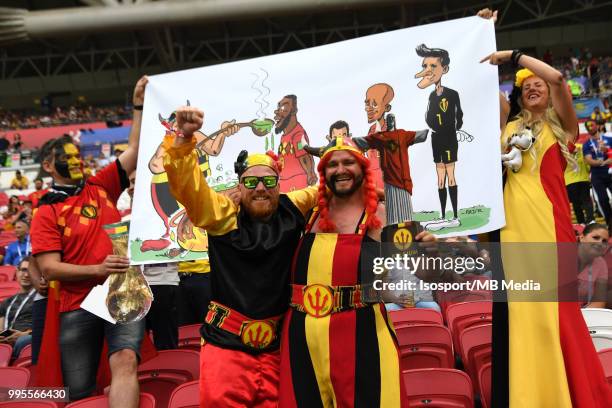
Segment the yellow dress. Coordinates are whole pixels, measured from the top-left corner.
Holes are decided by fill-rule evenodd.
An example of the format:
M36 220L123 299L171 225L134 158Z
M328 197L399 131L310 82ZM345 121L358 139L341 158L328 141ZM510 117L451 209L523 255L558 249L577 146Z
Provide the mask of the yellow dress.
M556 302L560 265L562 269L572 263L561 260L567 255L568 244L556 244L575 242L575 236L572 228L570 208L564 181L565 159L550 127L545 124L534 143L535 157L529 152L522 152L523 164L518 172L508 171L504 191L506 226L501 230L502 256L505 281L524 282L531 280L541 284L541 292L507 291L508 303L496 303L494 307L493 344L493 401L496 406L525 407L611 407L612 398L577 302ZM506 127L502 141L517 131L517 122L511 122ZM537 296L547 291L546 298Z

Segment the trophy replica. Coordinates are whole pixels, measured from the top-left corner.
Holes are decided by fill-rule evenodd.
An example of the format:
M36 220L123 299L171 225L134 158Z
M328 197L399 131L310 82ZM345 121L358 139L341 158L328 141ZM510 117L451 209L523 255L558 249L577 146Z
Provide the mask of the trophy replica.
M126 273L114 273L109 276L109 289L106 301L106 305L111 316L119 323L128 323L141 320L145 317L151 306L153 295L151 290L143 275L139 266L130 266ZM103 226L105 230L111 239L113 248L113 254L118 255L127 256L128 248L128 242L129 222L122 222Z

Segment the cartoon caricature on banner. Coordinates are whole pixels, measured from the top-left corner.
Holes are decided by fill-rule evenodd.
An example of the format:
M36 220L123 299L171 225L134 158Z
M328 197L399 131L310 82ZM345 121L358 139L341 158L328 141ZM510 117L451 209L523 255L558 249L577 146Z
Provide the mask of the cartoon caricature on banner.
M499 143L494 136L499 133L498 75L496 68L479 63L481 56L496 50L493 23L475 17L403 29L288 53L152 76L146 91L137 181L130 233L130 253L132 261L138 263L171 262L207 258L206 232L193 227L182 208L170 194L163 166L162 136L174 126L174 110L188 102L204 111L204 128L212 134L197 133L200 167L209 184L217 191L232 191L238 183L232 165L240 151L259 152L273 150L284 164L279 187L285 192L316 183L316 151L341 131L349 134L366 153L378 178L377 187L385 190L389 207L395 200L396 216L388 224L411 221L440 236L466 235L490 231L504 226ZM365 55L393 55L393 63L382 63Z

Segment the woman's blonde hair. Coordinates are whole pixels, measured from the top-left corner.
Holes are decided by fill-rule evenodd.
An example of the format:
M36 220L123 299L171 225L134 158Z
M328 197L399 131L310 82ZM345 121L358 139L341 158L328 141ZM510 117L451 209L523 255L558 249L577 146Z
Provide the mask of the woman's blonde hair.
M537 163L537 149L539 145L539 135L543 129L545 124L548 124L560 148L562 154L569 165L571 165L574 171L578 172L578 164L575 158L569 151L567 144L567 140L573 136L563 128L558 115L552 106L552 97L550 93L550 87L547 82L547 86L549 93L549 104L542 119L534 119L533 114L528 110L523 107L522 100L522 96L518 97L517 102L521 109L516 116L517 126L517 133L529 126L536 140L530 152L531 157L534 159L534 163ZM534 164L532 171L536 169Z

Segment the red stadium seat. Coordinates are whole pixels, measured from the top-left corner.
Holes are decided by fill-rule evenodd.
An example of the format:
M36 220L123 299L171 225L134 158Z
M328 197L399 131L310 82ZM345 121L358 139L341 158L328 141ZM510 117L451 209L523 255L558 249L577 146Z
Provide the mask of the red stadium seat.
M453 344L456 351L460 352L459 335L466 329L473 326L492 322L492 302L488 301L474 301L472 302L466 302L451 304L447 307L445 315L448 327L450 328L453 339Z
M198 351L200 351L201 347L201 337L200 332L201 324L193 324L179 327L178 338L179 336L178 347L181 349L188 349Z
M58 403L52 401L36 400L30 401L20 401L0 402L0 408L59 408Z
M177 386L191 381L199 379L199 353L194 350L168 350L160 351L157 356L145 362L138 367L138 377L141 391L152 394L160 407L166 407L173 391Z
M14 367L19 367L28 368L32 367L32 349L31 344L27 344L21 351L19 355L16 360L10 365Z
M0 301L2 301L18 293L20 289L20 287L19 283L14 281L9 281L11 282L0 282Z
M14 281L16 272L16 268L14 266L10 265L1 265L0 268L0 282L7 282Z
M0 344L0 367L7 367L9 364L11 358L12 352L12 346L8 344Z
M484 364L480 369L478 373L478 387L480 391L481 403L483 408L488 408L492 406L491 399L491 392L492 382L491 378L492 372L492 363L489 362Z
M20 352L17 358L19 359L26 358L31 358L32 354L32 348L31 344L27 344L29 345L24 346Z
M22 389L28 386L28 384L30 377L30 372L28 369L19 367L0 367L0 400L7 400L7 393L9 389Z
M428 369L406 370L402 372L402 378L405 384L407 405L412 408L428 408L432 407L441 408L474 408L474 400L471 380L464 372L453 369L434 368Z
M96 396L84 399L68 404L65 408L108 408L108 396L104 395L100 396ZM140 399L139 408L156 408L156 400L152 395L145 393L140 392Z
M443 323L442 315L437 310L418 308L408 308L400 310L388 312L395 328L402 326L416 324L438 324L442 325Z
M450 368L454 367L454 360L451 335L448 328L437 324L422 324L400 327L396 329L396 333L400 350L400 362L402 370L408 369L431 368Z
M20 290L20 286L19 283L13 280L14 281L1 282L0 285L0 290L9 290L18 291Z
M479 326L475 326L465 329L460 336L460 353L465 369L472 379L476 388L476 392L479 392L478 383L478 375L480 368L491 361L492 345L492 324L486 324Z
M612 390L612 348L608 348L598 351L598 355L603 367L605 375L607 379L609 385Z
M473 291L447 291L449 292L437 291L436 294L436 299L442 310L443 315L446 316L446 310L449 306L453 304L465 302L480 301L492 301L492 294L490 291L476 290Z
M174 390L170 398L168 408L199 408L199 381L193 381L181 385Z

